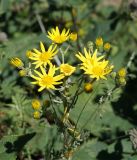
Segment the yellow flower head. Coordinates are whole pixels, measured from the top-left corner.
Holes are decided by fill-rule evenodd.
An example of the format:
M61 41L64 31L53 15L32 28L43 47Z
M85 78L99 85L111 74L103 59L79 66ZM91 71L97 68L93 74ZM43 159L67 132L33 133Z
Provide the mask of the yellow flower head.
M36 61L31 64L35 64L36 65L35 68L37 68L43 65L44 65L44 67L48 64L52 63L50 62L57 53L59 51L55 48L57 48L57 46L56 44L53 48L53 45L50 46L47 51L46 51L44 46L42 42L40 42L40 45L41 51L36 50L38 49L33 49L35 53L31 54L33 55L29 57L30 59Z
M105 43L104 45L104 49L105 51L109 51L111 47L110 43Z
M27 75L27 71L25 69L21 69L18 73L19 73L19 76L23 77Z
M86 49L84 49L85 53L85 56L84 56L80 53L76 55L82 62L81 66L81 70L82 69L86 72L84 73L88 75L92 78L96 78L97 80L101 78L104 79L106 79L105 75L109 74L112 70L113 68L112 64L111 66L107 64L110 62L105 60L101 61L103 57L104 56L97 57L97 51L96 49L92 56L91 55L89 51L88 53Z
M37 99L33 99L31 105L32 103L32 108L35 110L39 110L41 106L41 104L39 100Z
M82 61L82 66L88 66L90 62L91 66L92 65L96 63L102 59L103 59L104 56L97 57L97 48L91 57L91 54L90 49L88 52L86 48L84 48L84 54L86 55L82 55L82 53L78 52L80 53L76 54L76 57Z
M126 69L125 68L121 68L118 72L118 76L121 77L125 77L126 75Z
M103 46L103 41L102 37L98 37L95 42L96 46L99 47Z
M108 65L109 61L104 60L101 62L99 62L94 65L93 66L89 64L90 65L85 68L84 66L83 70L86 72L84 73L88 75L92 78L96 78L98 80L102 78L103 79L107 79L105 76L109 74L112 70L113 69L113 65L108 66L110 65Z
M13 57L10 61L10 64L14 66L15 67L22 68L24 65L21 59L20 59L16 57L14 59Z
M32 56L33 54L33 52L29 50L27 52L26 50L26 55L28 58Z
M47 37L53 41L55 43L61 44L69 39L69 30L64 29L62 30L64 31L60 32L58 27L55 28L57 29L52 29L50 33L48 30L48 36Z
M56 89L55 86L56 85L63 83L59 80L62 80L64 77L64 75L62 74L55 76L54 77L55 73L55 70L56 72L57 68L51 64L50 63L49 69L47 74L45 70L41 65L40 70L41 68L41 72L39 72L36 70L33 71L39 76L31 75L31 77L37 81L33 82L32 83L32 84L36 84L40 86L41 87L37 90L40 92L45 89L51 89L55 90Z
M68 64L62 64L61 63L60 68L61 73L62 73L66 76L70 76L75 70L76 68Z
M34 119L40 119L40 112L39 111L35 111L33 114Z
M70 36L70 40L75 41L77 40L77 33L71 33Z

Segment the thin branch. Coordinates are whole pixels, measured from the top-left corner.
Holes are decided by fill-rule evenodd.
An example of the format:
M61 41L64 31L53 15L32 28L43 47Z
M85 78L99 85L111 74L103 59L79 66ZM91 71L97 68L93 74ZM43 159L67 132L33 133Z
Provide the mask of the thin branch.
M42 32L45 33L46 33L46 30L43 23L41 18L39 14L37 12L36 14L36 18L38 22Z
M48 91L49 95L49 98L51 102L51 106L54 112L54 114L56 117L57 119L57 114L55 109L53 105L52 98L49 92Z
M126 67L126 69L129 69L131 65L133 60L134 60L136 54L137 53L133 52L130 57Z
M41 29L42 33L45 33L43 34L47 33L41 18L39 14L38 13L34 13L36 14L36 18ZM58 56L56 54L54 58L58 66L60 66L61 63Z

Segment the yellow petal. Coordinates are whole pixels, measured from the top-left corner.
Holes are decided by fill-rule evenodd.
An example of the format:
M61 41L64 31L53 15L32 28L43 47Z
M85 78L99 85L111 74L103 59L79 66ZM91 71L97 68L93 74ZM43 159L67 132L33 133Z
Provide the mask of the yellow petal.
M42 42L40 42L40 47L42 52L45 53L45 48Z

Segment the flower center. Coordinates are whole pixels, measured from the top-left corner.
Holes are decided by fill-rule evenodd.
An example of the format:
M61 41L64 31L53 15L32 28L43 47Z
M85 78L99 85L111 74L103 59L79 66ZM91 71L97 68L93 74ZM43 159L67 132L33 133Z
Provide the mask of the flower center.
M50 75L47 75L43 76L43 77L40 81L40 83L39 81L40 86L48 86L52 84L54 82L53 77L49 76Z
M66 41L66 37L59 35L58 34L55 38L55 40L57 43L61 43L65 41Z
M43 53L42 52L39 58L42 62L47 62L51 57L49 53L47 52Z
M94 66L96 67L93 67L92 71L95 75L99 76L103 74L103 70L104 71L102 67L98 66Z
M66 73L70 73L72 71L71 67L67 66L64 66L63 68L63 72Z

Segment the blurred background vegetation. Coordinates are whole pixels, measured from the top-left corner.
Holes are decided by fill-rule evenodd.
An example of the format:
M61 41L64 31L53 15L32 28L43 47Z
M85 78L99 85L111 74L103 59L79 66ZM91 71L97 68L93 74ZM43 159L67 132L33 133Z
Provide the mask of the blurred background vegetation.
M109 58L114 65L116 71L121 67L127 66L132 54L132 63L128 69L127 85L123 88L116 91L109 101L102 106L100 113L86 123L88 118L90 118L92 112L94 112L100 97L107 90L111 88L112 84L107 83L97 90L91 100L88 104L78 124L80 129L86 122L82 141L77 142L78 149L73 153L72 160L79 160L137 160L136 152L132 149L132 144L129 139L124 137L128 133L130 129L135 128L137 124L137 76L137 58L136 54L137 48L137 1L133 0L36 0L1 0L0 3L0 109L0 160L15 160L17 155L19 160L30 159L38 160L47 157L44 159L58 159L62 153L63 148L61 135L54 123L50 114L50 110L46 110L46 112L43 116L44 118L39 122L32 117L33 111L31 107L31 101L33 98L40 98L44 107L45 93L41 94L37 97L37 93L27 77L23 78L19 76L17 70L10 66L9 59L15 56L22 58L27 65L27 61L25 55L26 50L38 47L40 41L50 44L46 36L48 30L52 27L58 26L61 28L69 28L73 31L77 32L79 37L77 42L71 46L76 47L75 51L81 50L85 46L87 46L88 41L95 41L96 37L101 36L105 42L111 42L112 48ZM83 100L88 98L89 94L84 93L77 103L76 108L72 111L70 117L76 123L80 110L84 104ZM69 61L73 61L73 56L70 50L68 57ZM26 119L24 124L22 119ZM56 154L56 158L52 157ZM67 159L68 153L65 156ZM99 115L101 113L101 119Z

